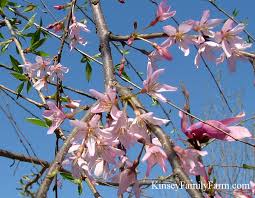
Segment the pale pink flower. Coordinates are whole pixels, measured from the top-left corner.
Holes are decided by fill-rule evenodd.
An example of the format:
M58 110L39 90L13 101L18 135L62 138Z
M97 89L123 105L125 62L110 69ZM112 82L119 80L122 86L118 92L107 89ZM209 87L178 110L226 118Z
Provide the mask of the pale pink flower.
M184 170L187 174L195 175L199 175L203 177L207 180L207 176L206 171L204 165L200 162L198 158L201 156L203 156L207 155L207 152L205 151L201 151L194 149L182 149L181 147L177 146L175 146L174 149L181 161L182 166Z
M235 117L228 118L223 120L207 120L206 122L207 124L200 122L195 123L188 127L188 122L187 115L181 112L180 111L182 130L186 135L188 138L193 139L199 140L201 142L207 142L209 139L214 138L221 140L230 141L235 141L235 139L242 139L247 137L251 137L252 135L247 128L240 126L228 126L231 124L239 121L246 115L243 113L240 114ZM208 124L215 126L216 127L226 132L225 134L221 131L210 126Z
M205 10L203 13L202 17L201 17L200 21L195 21L194 23L193 30L197 31L198 32L202 33L202 37L204 35L210 37L214 37L215 33L212 30L215 26L221 23L223 21L220 19L209 19L210 13L210 11L209 10Z
M150 140L147 130L147 124L151 124L160 126L169 122L169 120L157 118L158 117L154 117L152 112L148 112L137 116L136 117L135 119L130 119L131 122L132 120L132 124L131 124L129 129L130 133L134 134L134 135L138 140L140 139L144 139L147 144L148 142L149 144Z
M100 116L95 114L89 122L84 122L77 120L71 120L70 122L72 126L77 127L78 132L77 133L76 137L74 138L73 142L81 142L79 141L85 142L86 147L87 145L88 151L90 156L94 156L96 151L96 148L97 134L99 131L98 125L100 118Z
M180 24L178 28L172 27L174 26L168 25L163 27L164 32L168 35L171 42L176 43L178 44L179 48L180 49L184 52L184 56L188 56L190 52L189 47L188 45L194 43L194 38L187 34L187 33L192 30L193 24L190 22L182 22L184 23Z
M206 59L217 63L217 58L214 53L215 51L216 50L221 49L221 45L212 41L207 41L203 43L198 46L198 51L196 55L194 60L194 64L198 67L200 62L201 56Z
M116 102L116 90L111 88L107 88L106 93L101 93L93 89L91 89L89 90L92 95L93 96L98 99L99 103L94 107L91 110L92 113L96 113L109 112L113 119L117 119L116 116L116 112L117 114L118 110L115 104Z
M89 30L86 25L76 21L75 17L73 17L73 21L72 26L71 24L69 28L70 30L69 37L71 40L70 45L71 51L77 44L78 43L79 43L83 45L86 45L87 43L87 41L83 38L80 36L80 31L89 32Z
M235 46L239 45L243 45L245 42L242 38L237 35L244 30L245 26L242 22L234 27L233 26L234 22L232 19L228 19L224 24L221 31L216 33L215 36L215 40L219 43L221 43L223 51L224 51L228 59L232 54L233 53L232 49L236 47Z
M47 77L42 77L44 78L40 79L34 83L33 87L37 90L39 91L43 88L46 87L47 89Z
M140 191L139 184L137 180L137 176L135 171L131 168L127 168L124 170L114 177L113 177L112 181L115 182L119 183L118 196L122 195L125 192L127 192L128 187L133 184L132 190L134 193L136 198L140 198Z
M54 24L50 24L45 28L49 29L53 29L55 33L59 32L60 31L64 28L64 26L63 22L58 22L60 21L53 23Z
M161 93L161 92L176 91L177 89L178 88L165 84L159 84L157 81L158 78L160 74L164 72L164 69L158 69L154 71L153 70L152 65L150 61L148 61L147 70L147 79L143 81L144 88L140 91L143 93L145 92L154 97L157 99L159 99L164 102L168 101L167 100Z
M49 110L45 110L43 113L43 116L48 119L51 120L52 123L48 131L48 135L49 134L55 133L53 132L59 127L66 117L64 113L53 103L55 102L47 101L47 104L49 108Z
M176 13L176 11L170 11L171 7L168 5L167 4L167 0L162 0L162 1L158 6L156 14L156 18L151 22L150 23L148 27L154 26L156 24L161 21L161 22L166 20L171 17L173 17Z
M153 51L149 54L149 57L152 63L153 62L154 62L161 59L172 60L172 56L169 52L168 49L171 45L172 43L168 38L167 40L162 43L163 44L157 45L157 43L154 47L157 49Z
M69 69L68 68L63 66L59 63L58 64L50 66L49 69L48 74L53 82L55 79L55 77L57 77L61 80L63 80L64 76L64 73L68 73Z
M227 57L225 53L222 53L219 58L216 59L216 64L223 63L226 58L228 66L230 72L235 72L236 70L236 62L239 60L248 60L248 58L244 56L243 56L239 53L240 49L242 51L252 46L252 44L250 43L241 43L243 44L238 44L231 48L232 54L230 57Z
M74 109L78 108L80 106L80 102L82 101L78 100L72 100L71 98L67 97L68 103L64 105L68 108L71 108L71 112L74 112Z
M153 144L149 144L151 145L146 146L146 153L142 159L143 163L145 161L147 161L147 164L146 177L148 177L150 173L151 169L155 164L159 164L164 172L166 172L166 167L165 160L167 159L167 155L166 154L161 147L158 146Z

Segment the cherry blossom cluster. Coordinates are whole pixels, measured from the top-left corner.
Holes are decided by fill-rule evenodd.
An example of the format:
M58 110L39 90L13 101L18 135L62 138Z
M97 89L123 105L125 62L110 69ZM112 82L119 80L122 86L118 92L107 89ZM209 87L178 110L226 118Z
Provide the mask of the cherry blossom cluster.
M70 70L68 68L63 66L59 63L55 64L52 65L50 60L49 58L45 58L38 56L37 56L35 60L37 61L34 63L26 62L25 64L21 65L18 66L23 67L24 71L24 75L25 73L30 79L34 79L38 81L32 86L37 90L41 90L43 87L47 87L47 83L48 81L53 82L58 78L63 81L64 73L66 73Z

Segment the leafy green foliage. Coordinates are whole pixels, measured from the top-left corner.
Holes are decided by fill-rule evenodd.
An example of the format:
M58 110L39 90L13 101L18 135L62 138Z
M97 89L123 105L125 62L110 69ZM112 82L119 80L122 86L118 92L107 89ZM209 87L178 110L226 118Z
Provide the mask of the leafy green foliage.
M13 75L11 76L13 76L17 79L21 81L28 81L29 80L27 76L23 74L15 72L10 73Z
M41 120L37 118L26 118L26 121L35 125L47 128L49 127L46 122L46 121Z
M23 82L17 87L16 92L18 93L17 98L18 99L20 95L23 90L24 86L24 82Z
M34 11L37 7L37 6L33 4L29 4L29 6L28 4L24 10L24 12L29 12Z
M63 177L62 178L67 180L77 185L78 185L78 194L81 195L83 190L82 184L82 180L81 179L77 179L73 178L73 177L70 173L62 172L59 174Z
M28 29L32 27L34 23L35 19L35 15L34 15L29 19L28 23L27 23L22 31L23 33L23 31Z
M21 73L23 73L23 71L22 67L19 67L20 63L19 61L15 59L12 55L9 55L12 65L12 70L13 68L16 72Z
M243 164L243 168L246 169L255 169L255 166L247 165L248 164Z
M87 62L86 65L86 78L88 82L91 80L92 72L92 68L90 62Z

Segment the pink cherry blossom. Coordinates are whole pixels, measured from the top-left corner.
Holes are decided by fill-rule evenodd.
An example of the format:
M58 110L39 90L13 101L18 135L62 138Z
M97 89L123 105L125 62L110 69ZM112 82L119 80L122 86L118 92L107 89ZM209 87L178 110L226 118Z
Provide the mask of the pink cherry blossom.
M64 113L53 103L55 102L47 101L47 104L49 108L49 110L45 110L43 114L44 117L52 121L51 127L49 128L48 133L49 134L55 133L53 132L59 127L66 117Z
M72 26L71 24L69 28L70 30L69 37L71 40L70 45L71 51L77 44L78 43L79 43L83 45L86 45L87 43L87 41L83 38L80 36L80 31L89 32L89 30L86 25L76 21L75 17L73 17L73 21Z
M209 19L210 13L210 11L209 10L205 10L203 13L202 17L201 17L200 21L195 21L194 24L193 29L198 32L201 32L202 34L203 35L211 37L214 37L215 33L210 29L212 29L217 25L221 23L223 21L220 19Z
M157 45L157 43L154 47L157 49L153 51L149 54L149 60L150 58L151 62L154 62L161 59L172 60L172 56L169 52L168 49L171 45L172 43L168 38L167 40L162 43L163 44Z
M206 59L217 63L217 57L215 55L215 51L221 49L221 45L212 41L206 41L198 46L198 51L196 55L194 60L194 64L198 67L200 63L201 56Z
M190 51L188 45L194 43L194 38L187 34L188 32L192 30L193 24L189 22L182 22L184 23L180 24L178 28L172 27L174 26L168 25L163 27L164 32L168 35L171 42L176 43L179 45L179 49L181 49L184 53L185 56L188 56Z
M163 149L156 145L152 144L147 146L146 147L146 153L142 159L143 163L145 161L147 161L147 165L146 176L148 177L150 173L151 169L154 165L158 163L161 167L164 173L165 171L166 173L166 167L165 160L167 159L167 155L166 154L163 150Z
M153 70L152 65L150 61L148 61L147 70L147 79L143 81L144 88L143 88L141 92L143 93L145 92L154 97L157 99L159 99L164 102L168 101L167 100L161 93L162 92L172 91L176 91L177 89L178 88L165 84L159 84L157 81L158 78L160 74L164 72L164 69L158 69L154 71Z
M42 88L46 87L47 89L47 77L46 76L42 78L35 82L33 86L36 90L40 91Z
M49 69L48 75L49 75L51 80L54 81L57 76L60 80L63 80L64 76L64 73L68 73L69 69L68 68L63 66L59 63L58 64L50 66Z
M174 149L179 157L181 161L182 166L184 170L187 174L195 175L199 175L203 177L207 180L207 176L206 171L204 165L200 162L198 158L201 156L203 156L207 155L207 152L205 151L201 151L194 149L182 149L181 147L177 146L175 146Z
M140 198L140 191L139 184L137 180L137 176L135 171L131 168L127 168L121 172L112 179L113 182L115 182L119 183L118 196L122 195L123 193L127 191L128 187L133 184L132 190L134 193L136 198Z
M235 72L236 70L236 62L239 60L248 60L248 58L243 56L239 51L241 50L242 51L246 49L251 47L253 45L250 43L241 43L243 44L238 44L231 48L232 54L230 57L227 57L225 53L222 53L219 58L216 59L216 63L218 64L224 62L225 58L227 61L228 67L230 72Z
M240 121L245 115L244 113L240 114L235 117L228 118L223 120L207 120L206 122L207 124L200 122L195 123L188 127L187 128L188 122L187 115L180 112L181 119L182 131L186 134L188 138L193 139L193 138L200 141L201 142L207 142L209 139L214 138L221 140L229 141L233 141L236 139L242 139L247 137L251 137L252 135L247 128L240 126L228 126L231 124ZM225 134L221 131L210 126L208 124L215 126L216 127L226 132Z
M77 120L71 120L70 122L72 126L77 127L78 132L74 140L72 141L77 142L81 142L79 141L85 142L86 146L87 146L88 150L90 156L94 156L96 151L96 142L97 138L96 136L99 130L98 125L100 118L100 116L98 115L94 115L90 121L88 123Z
M93 113L99 113L106 112L110 112L112 118L116 118L116 114L118 111L118 110L115 104L116 102L116 90L111 88L107 88L106 93L101 93L93 89L91 89L89 90L92 95L93 96L98 99L99 103L99 104L92 108L91 111Z
M146 143L150 143L150 139L148 135L147 128L147 124L151 124L160 126L169 122L169 120L157 118L158 117L154 117L152 112L148 112L137 116L136 117L135 119L128 119L133 122L132 123L130 126L129 130L131 134L133 134L138 140L140 139L144 139Z
M216 33L215 36L215 40L222 45L222 48L228 59L232 54L233 53L232 48L235 48L236 45L243 45L245 42L242 38L237 35L244 30L245 26L242 22L234 27L233 28L234 21L230 19L228 19L224 24L221 31Z

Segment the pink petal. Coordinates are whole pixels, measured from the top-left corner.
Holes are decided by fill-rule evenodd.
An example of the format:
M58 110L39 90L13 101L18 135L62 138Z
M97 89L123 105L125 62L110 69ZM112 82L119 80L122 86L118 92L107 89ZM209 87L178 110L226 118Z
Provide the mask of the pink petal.
M228 19L224 24L222 28L222 31L225 32L229 31L231 28L232 30L232 28L234 21L232 19Z
M237 115L234 117L229 118L222 120L220 120L221 123L227 125L229 125L233 123L241 121L241 119L245 117L245 113L243 112L241 112L241 113Z
M192 29L193 25L185 23L181 23L183 24L180 24L178 28L179 32L186 33L190 31Z
M163 31L169 36L171 36L175 35L177 30L176 29L176 28L170 25L165 26L163 27Z
M248 137L252 137L252 135L247 128L239 126L231 126L227 128L230 129L230 133L229 134L236 139L239 139L237 140L242 139ZM234 139L229 136L226 136L225 140L226 139L228 141L235 141Z

